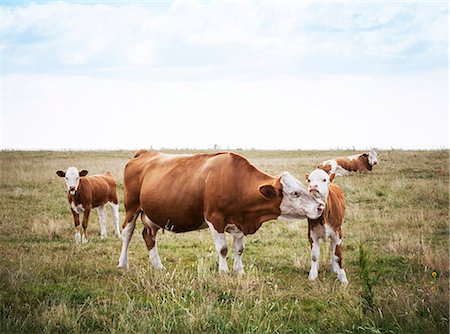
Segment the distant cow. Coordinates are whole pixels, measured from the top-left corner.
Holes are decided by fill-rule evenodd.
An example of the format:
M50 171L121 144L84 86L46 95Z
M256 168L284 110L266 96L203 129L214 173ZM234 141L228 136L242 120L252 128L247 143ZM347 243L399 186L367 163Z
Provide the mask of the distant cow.
M320 250L320 246L319 242L321 238L325 241L330 237L331 245L331 257L332 269L338 276L339 281L344 284L348 284L346 274L342 266L342 249L341 245L342 237L342 227L345 211L345 197L339 186L332 183L335 174L328 175L326 172L320 169L316 169L310 174L306 174L306 178L308 183L308 191L314 196L321 200L325 201L325 208L323 213L318 219L312 219L308 218L308 236L311 247L311 267L309 275L309 280L315 280L318 275Z
M244 249L243 236L257 232L263 222L273 219L296 220L307 218L319 218L323 209L323 203L313 198L299 181L286 172L279 177L272 177L260 171L242 156L226 152L211 154L175 155L141 150L126 165L124 175L124 203L126 214L122 235L123 243L118 267L128 268L128 246L135 227L135 222L140 213L144 225L143 236L149 251L150 262L155 269L163 268L156 247L156 234L159 229L165 229L174 232L185 232L209 227L215 242L215 246L219 256L219 272L228 272L226 259L228 250L224 232L232 234L234 238L234 272L243 273L242 254Z
M374 149L370 149L369 153L365 153L351 156L347 157L342 157L325 161L320 164L318 168L325 170L328 174L335 174L338 176L343 176L347 175L351 172L372 173L372 169L374 165L378 164L378 156Z
M83 242L87 242L87 236L86 231L91 208L97 208L99 217L102 239L106 237L106 228L107 222L104 206L107 202L111 205L116 237L120 237L119 224L119 212L118 197L116 189L116 183L111 172L100 175L86 176L89 172L83 169L80 173L76 167L69 167L66 173L60 170L56 172L57 175L65 178L68 191L68 201L71 207L75 225L75 237L76 243ZM80 224L79 215L83 212L83 222L82 220L83 232L83 236L80 235Z

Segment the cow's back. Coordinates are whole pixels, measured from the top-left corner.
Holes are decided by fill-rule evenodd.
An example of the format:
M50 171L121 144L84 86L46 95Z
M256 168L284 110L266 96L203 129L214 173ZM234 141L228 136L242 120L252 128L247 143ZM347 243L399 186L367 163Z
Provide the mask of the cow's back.
M87 176L81 179L83 180L83 191L89 192L85 196L89 196L92 203L92 207L97 207L104 204L108 202L118 203L117 191L116 187L116 183L113 176L111 172L104 173L106 174Z
M238 155L231 153L201 154L191 155L173 155L154 152L142 152L127 164L125 175L126 202L139 199L139 205L150 219L159 226L175 232L182 232L206 227L205 220L215 219L220 212L221 218L226 217L238 216L245 202L251 201L256 196L260 199L262 194L249 194L249 192L258 192L258 187L248 187L257 178L273 181L271 177L259 171L244 158Z

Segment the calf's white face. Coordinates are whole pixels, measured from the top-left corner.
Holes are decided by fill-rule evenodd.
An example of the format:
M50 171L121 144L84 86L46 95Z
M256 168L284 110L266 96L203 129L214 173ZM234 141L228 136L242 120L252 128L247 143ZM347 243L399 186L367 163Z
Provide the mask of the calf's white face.
M378 156L375 150L371 149L368 154L368 161L370 165L374 165L378 164Z
M316 219L322 215L325 203L321 200L315 198L308 193L302 183L290 174L286 172L281 175L281 183L283 187L283 198L280 206L281 214L279 218L285 220L290 220L295 221L300 219L304 219L307 217L311 219Z
M334 178L335 174L328 175L323 169L317 169L310 173L311 174L306 174L306 179L308 183L308 190L311 195L324 201L325 203L327 199L329 191L329 185Z
M83 169L80 173L76 167L69 167L66 172L60 171L56 172L58 176L66 178L65 179L67 188L70 194L73 195L75 194L78 188L80 180L80 177L83 176L87 175L88 171L84 170Z

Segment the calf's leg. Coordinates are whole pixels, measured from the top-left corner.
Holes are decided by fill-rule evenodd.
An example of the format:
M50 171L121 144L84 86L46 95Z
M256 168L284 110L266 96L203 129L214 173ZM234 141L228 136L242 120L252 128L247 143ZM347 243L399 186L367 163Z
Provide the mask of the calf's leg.
M107 223L105 211L103 205L97 207L98 214L99 218L101 233L101 239L102 239L106 238L107 234Z
M309 239L311 247L311 268L309 274L309 279L311 280L315 280L318 276L319 265L320 249L320 241L318 228L309 228L308 235L309 233Z
M83 214L83 219L82 224L83 230L82 239L82 243L86 243L88 242L87 233L87 229L90 212L90 207L86 207Z
M115 230L115 237L118 238L121 236L119 225L119 205L112 202L108 203L110 204L112 212L113 219Z
M345 271L342 267L342 255L341 236L341 232L340 234L339 231L331 235L331 256L332 268L335 273L337 273L339 281L344 284L348 284L347 276L346 275Z

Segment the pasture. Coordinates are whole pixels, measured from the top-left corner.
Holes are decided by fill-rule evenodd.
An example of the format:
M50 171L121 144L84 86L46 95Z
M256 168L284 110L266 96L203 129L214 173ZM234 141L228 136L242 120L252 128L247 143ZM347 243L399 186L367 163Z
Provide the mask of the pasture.
M256 234L246 237L243 259L246 275L218 274L217 255L209 229L182 234L158 233L158 252L167 271L156 272L149 266L148 253L141 235L142 225L139 219L130 246L130 270L125 272L116 268L122 242L114 238L111 213L108 208L108 238L101 241L97 212L91 212L88 231L89 243L75 246L73 222L67 201L64 181L55 174L56 170L74 166L94 174L110 170L118 182L121 225L123 221L123 167L134 152L117 151L81 152L0 152L0 333L13 333L246 333L448 333L449 327L449 151L380 151L380 165L374 167L374 174L337 177L334 182L342 187L347 199L347 211L343 229L344 264L350 284L344 289L331 271L329 244L321 243L319 278L314 283L308 280L310 257L306 220L293 223L267 221ZM359 153L354 151L238 151L260 169L275 176L287 170L304 183L304 174L327 158ZM227 262L232 268L232 251Z

